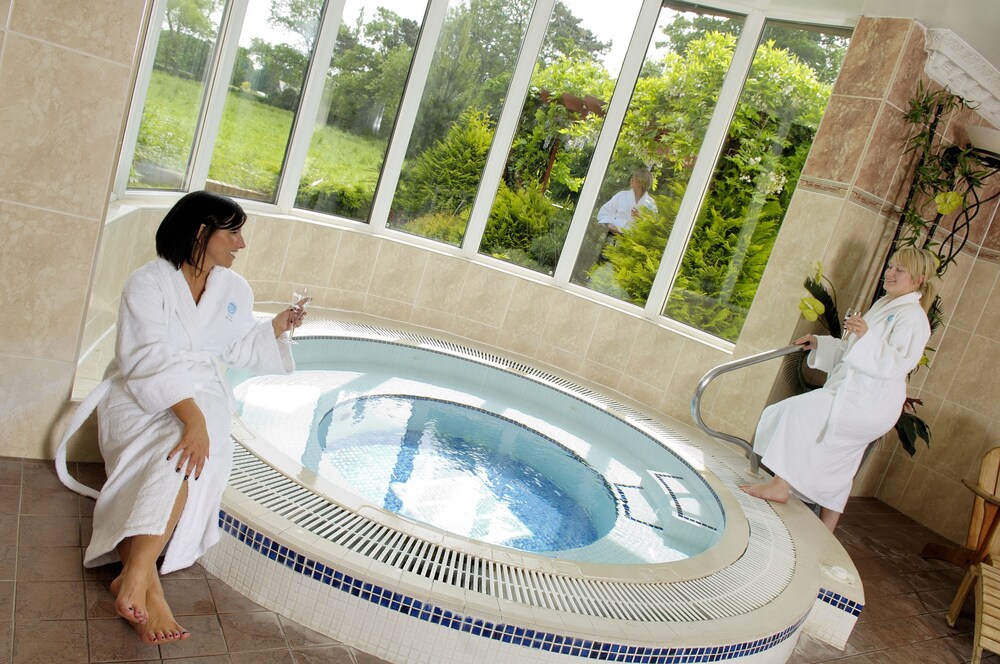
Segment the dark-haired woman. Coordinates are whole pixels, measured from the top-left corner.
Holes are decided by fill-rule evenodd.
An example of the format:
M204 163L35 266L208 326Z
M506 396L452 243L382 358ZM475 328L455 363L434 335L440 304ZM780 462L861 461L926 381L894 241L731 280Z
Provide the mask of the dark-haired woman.
M193 192L181 198L167 214L156 232L157 259L135 271L126 281L120 302L115 357L96 396L100 446L108 479L98 495L84 489L65 473L65 443L57 456L60 475L69 487L96 497L93 535L85 555L84 566L93 567L120 560L124 568L111 585L117 610L146 642L157 643L188 638L188 632L176 622L165 599L155 563L162 554L161 574L190 566L218 540L217 513L232 464L231 415L237 405L224 374L226 366L270 373L288 373L295 368L287 345L276 341L280 335L301 323L301 315L287 309L269 321L253 317L253 293L245 280L230 269L237 253L246 246L241 232L247 216L234 200L208 192Z

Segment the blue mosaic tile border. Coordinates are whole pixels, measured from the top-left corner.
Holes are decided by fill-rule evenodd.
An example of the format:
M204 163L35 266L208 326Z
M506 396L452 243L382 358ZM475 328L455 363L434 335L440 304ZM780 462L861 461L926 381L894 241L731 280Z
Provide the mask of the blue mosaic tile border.
M343 573L330 566L308 559L304 555L257 531L220 509L219 526L222 531L261 554L294 571L338 590L393 611L453 630L509 644L593 660L645 664L683 664L727 661L756 654L773 648L795 634L808 614L802 616L796 623L773 635L752 641L728 645L687 647L646 647L571 637L513 625L489 621L447 610Z
M833 607L846 612L855 617L859 616L863 609L864 605L821 587L818 595L818 599L833 606Z

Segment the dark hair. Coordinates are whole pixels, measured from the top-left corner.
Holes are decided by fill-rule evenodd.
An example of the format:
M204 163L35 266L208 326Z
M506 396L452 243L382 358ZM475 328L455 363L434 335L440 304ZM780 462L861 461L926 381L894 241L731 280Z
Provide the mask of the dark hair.
M246 214L239 204L227 197L207 191L195 191L183 196L168 212L160 224L156 233L155 240L157 254L178 269L185 263L189 263L200 271L208 241L217 230L233 230L242 227L246 221ZM198 234L204 224L206 232Z

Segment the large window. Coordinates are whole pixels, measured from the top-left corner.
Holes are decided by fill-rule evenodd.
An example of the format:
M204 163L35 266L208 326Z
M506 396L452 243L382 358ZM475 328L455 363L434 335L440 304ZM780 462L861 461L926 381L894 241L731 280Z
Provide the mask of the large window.
M239 40L239 44L208 173L208 188L247 198L270 201L275 199L311 53L317 37L322 11L321 2L290 2L282 0L250 0Z
M764 30L700 208L663 314L669 317L735 343L739 335L828 100L846 40L836 34L779 23L768 23Z
M367 222L414 52L427 3L416 0L392 3L393 9L386 8L381 0L353 0L345 3L333 54L328 65L323 95L296 197L296 207L334 214Z
M193 0L187 3L167 2L159 32L142 114L127 186L135 188L180 190L187 179L200 112L205 101L206 82L215 53L222 13L221 0Z
M504 103L533 3L528 0L453 0L449 5L448 13L430 68L429 76L411 136L389 219L390 226L412 234L434 238L450 244L461 244L493 139L495 123Z
M185 190L211 188L289 212L295 208L342 223L369 223L369 232L402 234L452 253L547 275L556 286L593 292L597 297L729 342L737 340L846 50L849 30L772 20L750 0L720 3L649 0L577 3L560 0L155 0L160 26L152 61L143 63L140 75L145 101L137 126L134 154L126 150L129 188Z
M555 270L606 113L642 0L611 3L573 3L572 9L561 3L555 5L508 154L479 248L479 252L551 275Z
M665 246L702 145L725 78L728 73L744 17L686 12L663 6L625 117L620 129L612 159L600 189L598 203L588 221L585 237L573 274L574 281L598 291L644 307Z

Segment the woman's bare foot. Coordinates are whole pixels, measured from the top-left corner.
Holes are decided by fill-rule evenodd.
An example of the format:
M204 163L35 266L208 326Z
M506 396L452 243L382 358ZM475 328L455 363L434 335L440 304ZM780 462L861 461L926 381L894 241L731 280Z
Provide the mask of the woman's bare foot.
M117 613L122 617L133 624L140 625L146 622L148 615L146 607L146 598L150 583L149 574L141 571L133 571L126 566L118 577L113 580L110 585L110 591L115 597L115 605ZM154 580L156 572L154 568L153 573Z
M779 503L786 503L790 495L790 485L785 481L779 477L775 477L768 482L757 484L744 484L740 485L740 489L745 493L752 496L766 500Z
M187 639L191 634L176 622L162 592L162 587L157 584L155 588L151 588L146 599L146 604L148 611L148 618L145 623L135 625L136 632L144 642L158 644Z

